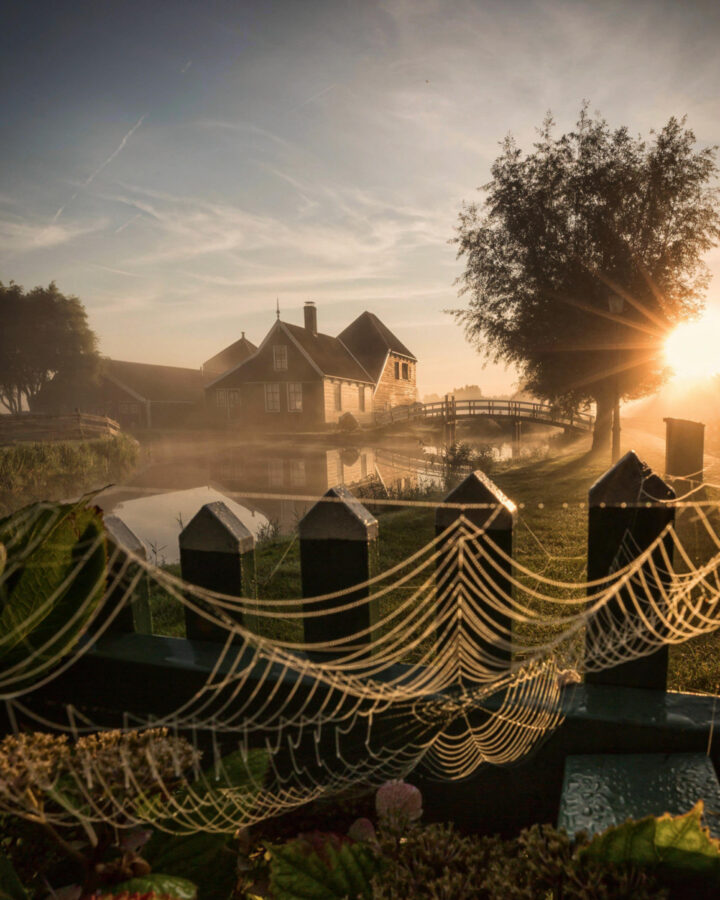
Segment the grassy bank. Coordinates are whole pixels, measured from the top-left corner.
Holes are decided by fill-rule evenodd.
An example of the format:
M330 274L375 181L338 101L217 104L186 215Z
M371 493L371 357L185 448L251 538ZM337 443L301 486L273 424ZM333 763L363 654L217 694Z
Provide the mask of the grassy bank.
M521 466L493 472L492 479L518 506L513 558L529 571L561 582L579 585L574 597L584 597L583 584L586 580L587 530L587 496L590 486L607 468L607 461L584 453L572 453L562 456L533 461ZM429 542L435 534L433 508L374 506L371 500L363 500L378 517L379 534L372 569L377 574L392 568ZM263 599L286 599L301 596L300 554L296 535L259 543L255 553L255 581L251 592ZM715 692L720 686L720 633L714 633L671 648L669 687L678 690ZM696 563L706 560L717 551L706 538L692 510L683 510L678 513L677 530ZM280 621L264 617L248 623L252 629L271 637L295 641L302 641L301 624L296 620ZM180 609L173 612L165 608L162 597L155 599L155 614L163 623L166 633L182 634ZM421 575L382 599L381 616L390 611L421 581ZM537 579L528 573L518 578L530 590L539 586ZM532 642L534 633L526 626L521 637ZM716 508L712 514L716 528L720 531L720 517ZM720 496L709 488L706 497L720 500ZM427 501L440 500L443 492L439 491ZM552 588L542 584L539 590L552 594ZM580 634L576 650L580 649L583 638Z
M123 434L117 436L84 441L21 443L0 448L0 514L6 514L36 500L55 500L68 498L117 480L130 472L137 462L139 447L135 440Z

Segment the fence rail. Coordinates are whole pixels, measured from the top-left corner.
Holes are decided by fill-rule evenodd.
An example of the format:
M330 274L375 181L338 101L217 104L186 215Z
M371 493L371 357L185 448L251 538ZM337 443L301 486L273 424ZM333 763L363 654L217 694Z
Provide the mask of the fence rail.
M75 413L63 415L54 415L35 413L22 413L14 415L0 415L0 445L27 442L79 440L116 436L121 430L119 423L107 417L83 413Z
M531 401L521 401L487 398L459 400L452 399L437 402L396 407L387 411L375 413L375 424L379 425L424 419L436 419L440 420L464 418L479 416L499 417L530 421L580 431L591 431L596 417L588 413L576 412L568 415L550 404Z

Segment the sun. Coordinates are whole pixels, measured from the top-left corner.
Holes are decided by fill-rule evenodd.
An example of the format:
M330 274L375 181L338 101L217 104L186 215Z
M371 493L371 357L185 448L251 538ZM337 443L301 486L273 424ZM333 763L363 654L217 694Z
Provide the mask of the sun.
M700 320L681 324L666 338L664 352L667 362L674 371L676 376L683 378L708 378L720 373L720 313L714 311L705 313Z

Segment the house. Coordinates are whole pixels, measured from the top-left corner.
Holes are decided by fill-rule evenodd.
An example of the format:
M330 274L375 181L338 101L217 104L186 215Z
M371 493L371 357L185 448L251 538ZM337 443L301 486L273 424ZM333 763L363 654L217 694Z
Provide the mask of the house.
M209 406L225 410L230 418L265 429L312 430L336 423L346 413L351 413L359 423L370 423L374 412L391 406L414 402L416 398L416 358L374 314L365 312L336 337L318 332L316 305L309 301L304 308L304 323L302 327L277 319L254 355L206 385L206 401Z
M187 368L123 361L103 358L96 377L77 383L57 375L40 394L36 406L38 410L55 413L75 410L109 416L126 429L147 428L173 428L185 426L190 419L203 411L203 378L200 370Z
M201 370L206 383L214 380L222 374L235 367L257 352L257 346L247 339L244 330L239 339L203 363Z

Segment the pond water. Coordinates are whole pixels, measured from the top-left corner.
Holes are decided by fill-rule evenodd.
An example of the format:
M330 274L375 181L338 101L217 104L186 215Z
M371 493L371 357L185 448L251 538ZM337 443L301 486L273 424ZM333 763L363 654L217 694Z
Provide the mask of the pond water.
M146 546L149 559L160 564L179 561L178 534L204 504L222 499L256 537L271 531L291 533L310 505L333 485L342 484L352 487L375 481L396 492L442 483L442 470L431 462L437 448L423 445L416 437L376 445L337 446L337 438L329 437L327 443L281 440L270 443L240 443L237 438L212 438L200 434L158 438L143 446L141 464L126 482L103 491L95 500L100 507L119 516ZM493 454L499 459L510 459L514 448L506 439L493 441Z

